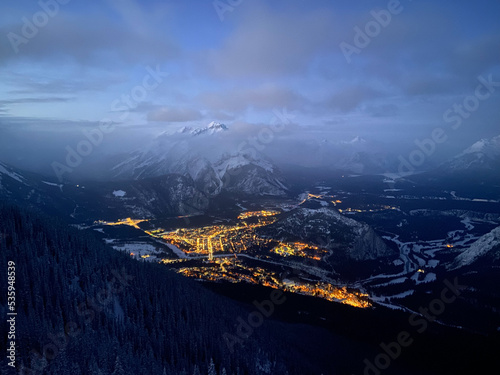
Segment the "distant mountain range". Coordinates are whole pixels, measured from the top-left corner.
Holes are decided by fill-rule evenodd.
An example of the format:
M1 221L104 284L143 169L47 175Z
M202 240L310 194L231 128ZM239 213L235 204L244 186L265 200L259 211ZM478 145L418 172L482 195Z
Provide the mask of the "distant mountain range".
M348 141L330 141L326 139L318 143L314 151L316 163L320 165L327 165L329 169L339 170L356 174L377 174L392 173L398 170L400 162L397 155L387 151L385 145L357 136ZM469 170L478 170L487 171L500 170L500 135L490 139L481 139L459 154L437 166L428 165L427 171L437 170L441 173L446 173ZM414 171L414 175L425 171L418 168Z

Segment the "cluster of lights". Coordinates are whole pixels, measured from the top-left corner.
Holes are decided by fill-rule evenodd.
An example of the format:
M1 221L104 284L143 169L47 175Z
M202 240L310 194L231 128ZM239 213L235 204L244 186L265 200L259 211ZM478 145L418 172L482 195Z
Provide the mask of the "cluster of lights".
M250 211L244 212L239 215L238 214L238 219L242 220L245 219L252 217L261 217L274 216L280 213L279 211L269 210L263 210L259 211Z
M94 224L105 225L111 226L120 225L126 225L131 226L137 229L141 229L138 224L142 222L149 221L146 219L133 219L129 217L130 218L121 219L115 222L109 222L101 220L95 221Z
M270 251L281 256L287 257L288 256L294 256L305 257L317 260L321 260L321 255L326 255L329 251L322 249L320 249L316 246L309 244L299 242L287 243L280 242L278 246L275 247Z
M387 210L398 210L398 208L396 207L384 205L378 208L370 209L359 209L347 208L343 210L341 209L337 210L341 213L344 212L360 212L358 213L365 212L377 212Z
M247 251L250 246L263 246L269 244L272 240L260 237L255 232L255 228L268 225L276 221L275 215L279 213L278 211L255 211L242 214L247 218L256 216L258 219L257 223L250 224L244 221L241 222L236 225L218 225L189 229L178 229L171 232L161 233L160 231L148 232L148 234L159 237L168 242L173 244L190 256L207 256L212 261L214 254L232 254Z
M370 302L367 294L356 291L349 291L346 286L336 287L324 282L316 282L292 281L287 279L281 280L276 273L259 267L252 267L246 266L238 260L226 259L218 259L214 262L205 266L185 267L177 269L177 272L187 277L214 282L223 281L234 283L238 283L245 282L251 284L257 284L272 288L285 290L291 292L320 298L361 308L366 308L372 306Z

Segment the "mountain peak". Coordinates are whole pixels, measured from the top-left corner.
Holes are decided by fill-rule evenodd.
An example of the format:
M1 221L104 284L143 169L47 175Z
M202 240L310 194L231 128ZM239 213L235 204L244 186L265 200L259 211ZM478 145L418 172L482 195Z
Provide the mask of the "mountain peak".
M462 157L466 155L475 154L483 154L492 159L497 158L500 154L500 135L493 138L489 139L484 138L476 142L469 147L461 153L454 158Z
M477 153L479 152L483 153L491 151L494 153L499 153L500 151L500 136L496 136L496 137L489 139L484 138L476 142L471 146L464 151L463 154Z
M178 130L177 133L183 133L181 134L188 133L189 133L193 131L193 128L188 126L184 126Z
M227 126L224 124L214 121L213 121L209 123L208 128L213 129L220 129L227 130Z
M224 124L217 122L213 121L209 123L207 127L201 128L197 128L191 131L191 134L195 135L206 134L213 134L224 131L228 130L228 127Z
M445 168L448 170L464 170L473 168L490 169L496 170L500 162L500 136L489 139L482 139L476 142L462 152L441 165L441 167Z

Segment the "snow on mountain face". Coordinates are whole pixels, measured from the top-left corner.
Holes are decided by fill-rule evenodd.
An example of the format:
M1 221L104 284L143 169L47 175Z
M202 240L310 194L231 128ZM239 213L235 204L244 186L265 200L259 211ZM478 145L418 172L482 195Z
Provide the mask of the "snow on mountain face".
M331 260L339 260L343 257L353 260L370 260L393 255L397 255L394 251L387 247L381 238L375 233L371 227L365 224L344 216L335 210L324 207L316 209L300 207L289 212L281 219L261 230L276 238L285 241L292 241L297 240L314 243L332 250L335 256Z
M216 122L212 121L207 127L194 129L191 133L193 135L198 135L205 134L212 135L216 133L221 132L228 130L227 126L221 123Z
M465 250L455 258L455 260L448 267L448 269L452 270L460 268L465 266L470 265L482 257L486 255L494 249L500 249L500 227L497 227L490 232L482 236L478 240L471 244L469 248Z
M24 177L17 173L12 169L2 163L0 163L0 185L1 187L1 182L3 178L8 177L13 179L18 182L25 184L25 180L26 181Z
M194 128L186 126L183 127L176 132L179 134L188 134L193 136L204 135L211 135L228 130L228 127L224 124L218 122L212 121L205 127L198 128Z
M452 159L448 162L444 163L445 168L453 170L462 170L474 168L480 168L493 169L500 166L500 135L490 139L483 139L477 142Z
M269 161L262 159L255 159L245 154L236 154L229 156L223 156L216 164L216 168L220 176L229 170L236 169L251 164L260 167L268 172L273 173L275 168Z
M188 126L184 126L178 130L177 133L183 134L190 133L193 129L193 128Z
M205 164L210 162L202 162L203 157L197 151L197 147L194 147L191 143L194 139L203 136L212 136L228 130L227 126L223 124L215 122L211 122L208 126L199 128L183 127L174 134L167 132L163 132L154 139L148 145L142 146L128 155L124 161L114 166L111 171L112 175L116 178L125 179L135 179L155 177L172 173L179 173L185 175L190 175L196 181L197 168L205 169Z
M197 189L209 196L218 195L222 190L253 195L284 195L287 189L282 178L274 165L265 159L254 159L242 154L224 155L216 162L212 162L194 152L188 152L184 155L178 156L176 160L170 157L162 157L149 154L145 160L139 157L129 159L115 168L129 168L128 173L132 173L134 179L138 179L161 176L174 173L189 177L193 180Z
M208 206L208 199L193 185L193 181L187 177L174 174L151 179L140 180L131 182L127 190L125 208L133 214L140 217L145 216L150 217L154 217L170 213L178 215L185 215L205 210Z
M222 188L227 191L237 193L242 193L250 195L269 195L278 196L285 195L287 190L284 181L276 167L270 162L262 158L257 159L245 154L225 155L213 165L222 183Z
M468 148L462 153L459 156L467 154L476 153L480 153L484 154L489 157L492 158L500 156L500 135L490 139L482 139L474 144Z
M210 196L218 195L222 188L222 181L220 176L212 165L207 159L200 156L193 156L192 158L188 157L184 164L179 164L178 173L191 177L197 189Z
M121 163L113 167L112 171L115 177L122 178L140 179L161 176L175 173L191 178L198 190L209 196L218 195L222 190L253 195L283 195L287 190L279 173L273 164L262 157L251 157L240 153L230 154L223 154L217 143L218 137L210 137L229 130L225 125L217 122L211 122L208 126L195 129L184 127L175 135L163 133L154 140L148 147L137 150ZM204 155L200 147L211 152L210 159Z

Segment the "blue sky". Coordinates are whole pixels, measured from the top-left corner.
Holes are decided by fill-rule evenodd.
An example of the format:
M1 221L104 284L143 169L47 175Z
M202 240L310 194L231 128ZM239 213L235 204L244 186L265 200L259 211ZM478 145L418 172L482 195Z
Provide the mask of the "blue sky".
M24 128L27 133L45 129L56 133L96 124L105 118L119 123L123 127L134 127L151 131L202 125L214 120L245 128L266 125L275 110L285 108L295 116L296 132L348 138L358 134L386 139L401 139L411 142L416 137L424 137L437 126L448 126L442 116L451 107L473 93L480 77L492 76L495 82L500 81L500 1L314 1L206 0L166 1L110 0L102 1L3 1L0 10L3 16L0 22L0 133ZM490 137L499 133L499 88L472 113L458 135L460 139ZM356 26L363 30L374 21L373 12L386 14L391 6L398 9L386 26L380 26L362 49L355 46ZM122 95L145 93L140 90L149 68L162 72L162 82L129 105L124 116ZM26 19L40 24L33 36L25 37L23 27ZM340 47L343 42L359 49L347 58ZM53 14L43 16L41 2L47 5Z

